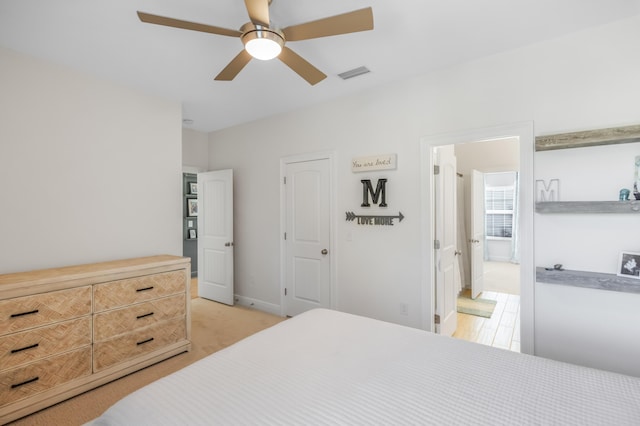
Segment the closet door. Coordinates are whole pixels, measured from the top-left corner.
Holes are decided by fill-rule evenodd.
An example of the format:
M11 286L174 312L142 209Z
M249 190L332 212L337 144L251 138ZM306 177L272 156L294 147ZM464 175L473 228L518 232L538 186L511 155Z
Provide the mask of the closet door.
M198 174L198 232L198 296L230 305L234 305L234 280L233 271L234 263L233 240L233 171L229 169Z

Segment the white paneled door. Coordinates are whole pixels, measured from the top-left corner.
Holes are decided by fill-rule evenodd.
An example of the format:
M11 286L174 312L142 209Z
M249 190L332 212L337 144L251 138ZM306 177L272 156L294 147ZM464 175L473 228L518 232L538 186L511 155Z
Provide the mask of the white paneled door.
M471 239L469 240L471 269L471 296L474 300L482 293L484 286L484 272L483 268L484 264L484 250L485 230L484 219L485 215L484 198L484 174L476 170L472 170L471 179L471 204L470 209L471 221L471 225L470 229Z
M456 159L453 144L437 148L436 160L440 171L434 176L435 216L435 237L437 241L435 253L436 277L436 313L440 319L440 324L436 329L439 333L450 336L454 333L457 327L457 300L458 290L455 278L457 238L457 223L456 190L457 186L456 169Z
M285 172L284 191L285 201L284 282L283 313L288 316L293 316L311 309L322 307L331 308L331 262L332 254L330 250L330 158L323 158L314 160L285 163Z
M198 224L198 296L230 305L234 305L234 293L233 270L234 263L233 248L233 170L222 170L212 172L198 173L198 201L199 205Z

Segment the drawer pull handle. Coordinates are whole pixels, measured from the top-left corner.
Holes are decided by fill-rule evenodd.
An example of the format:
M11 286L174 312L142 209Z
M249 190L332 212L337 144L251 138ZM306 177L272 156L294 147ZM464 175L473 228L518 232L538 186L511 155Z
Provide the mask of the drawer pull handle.
M38 343L28 346L22 348L10 350L12 354L16 353L30 349L35 348L36 348L40 345Z
M16 314L11 314L11 316L9 317L13 318L27 315L34 314L38 313L39 311L37 308L36 310L28 311L29 312L24 312Z
M11 385L11 389L15 389L16 388L39 380L39 377L35 377L33 378L20 383L14 384Z
M137 344L138 346L152 341L155 339L153 337L139 342L137 342Z
M139 315L135 318L139 319L154 315L154 312L151 312L146 314L140 315Z
M149 286L151 287L140 288L142 289L136 289L136 292L139 292L151 290L155 287L153 286Z

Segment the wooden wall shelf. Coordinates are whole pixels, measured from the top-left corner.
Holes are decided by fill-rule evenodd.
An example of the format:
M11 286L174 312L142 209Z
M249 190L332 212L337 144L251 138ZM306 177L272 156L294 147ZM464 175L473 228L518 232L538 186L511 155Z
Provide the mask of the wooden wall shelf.
M621 277L614 274L609 274L583 271L567 270L548 270L542 267L536 267L536 282L551 284L556 284L568 286L622 292L640 294L640 280Z
M640 142L640 125L601 129L568 133L540 136L536 137L535 142L535 151L542 151L585 147L626 143Z
M536 202L536 213L563 214L574 214L578 213L585 214L627 214L640 213L640 200L635 200L631 201L580 201L558 202Z

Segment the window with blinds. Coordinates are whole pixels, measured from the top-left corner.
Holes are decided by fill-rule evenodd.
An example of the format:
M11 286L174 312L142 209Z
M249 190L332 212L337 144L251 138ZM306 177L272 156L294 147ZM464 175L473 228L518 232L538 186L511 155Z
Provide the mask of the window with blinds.
M485 235L488 237L512 238L513 224L514 192L514 186L508 186L504 187L485 187Z

